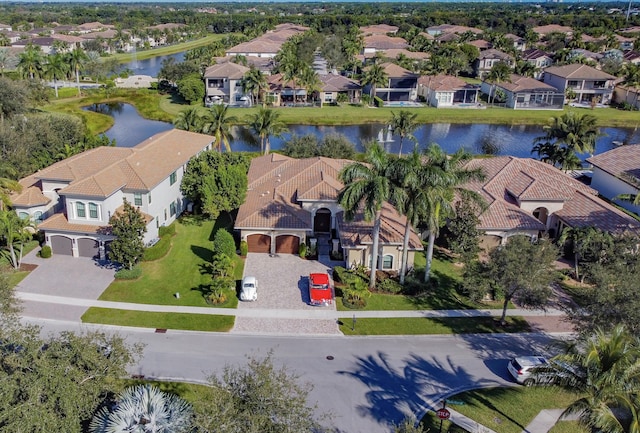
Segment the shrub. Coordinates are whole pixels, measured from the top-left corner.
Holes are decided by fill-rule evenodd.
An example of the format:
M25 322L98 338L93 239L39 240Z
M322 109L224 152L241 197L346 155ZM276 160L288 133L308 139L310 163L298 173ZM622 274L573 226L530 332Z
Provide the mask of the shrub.
M247 256L248 252L248 243L244 240L240 242L240 255L244 257L245 256Z
M152 261L157 260L165 256L168 252L171 246L171 237L167 235L161 238L156 244L151 247L145 249L143 255L143 261Z
M116 279L127 280L134 280L138 278L142 275L142 270L139 266L134 266L134 267L130 269L126 269L126 268L121 269L115 273L115 277Z
M299 247L299 256L302 258L306 258L307 254L307 246L305 243L301 243Z
M172 223L171 225L167 226L161 226L158 231L158 236L161 237L170 236L174 236L176 232L176 228L175 224Z
M231 258L235 257L236 252L236 248L234 239L231 233L230 233L225 229L218 229L215 235L213 242L213 252L214 256L217 254L223 254Z
M44 245L41 249L40 253L40 257L43 258L50 258L52 255L52 251L50 246L46 245Z
M392 278L385 278L376 285L376 289L382 292L392 294L400 294L403 290L403 286L399 282Z
M370 297L371 293L368 289L366 282L359 278L352 278L346 285L342 287L343 299L343 305L348 308L364 308L366 305L366 298Z

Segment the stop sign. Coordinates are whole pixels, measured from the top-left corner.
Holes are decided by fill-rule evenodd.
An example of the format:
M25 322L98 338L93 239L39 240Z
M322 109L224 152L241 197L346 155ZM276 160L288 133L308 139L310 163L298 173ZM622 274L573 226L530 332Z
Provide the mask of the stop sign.
M450 412L446 408L442 408L436 411L436 413L439 419L444 420L451 418L450 417Z

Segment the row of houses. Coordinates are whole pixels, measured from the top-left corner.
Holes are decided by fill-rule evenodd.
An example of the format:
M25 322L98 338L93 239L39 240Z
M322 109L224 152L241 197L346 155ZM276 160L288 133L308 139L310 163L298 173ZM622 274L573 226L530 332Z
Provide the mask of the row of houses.
M21 180L23 191L13 196L13 207L20 217L32 219L55 254L104 259L113 238L108 223L111 216L120 210L125 198L141 211L147 224L146 243L157 237L159 227L172 223L188 205L179 188L189 159L211 148L213 137L181 130L170 130L156 135L132 148L102 147L90 150L66 159ZM250 253L297 254L301 243L311 243L322 237L333 239L333 250L342 254L347 265L369 265L372 251L372 224L359 215L352 221L347 221L336 197L343 186L339 179L339 170L352 161L324 158L294 159L276 153L253 158L248 174L247 198L238 211L235 228L248 245ZM485 247L500 245L511 235L525 235L535 238L545 235L558 236L565 227L592 226L614 233L640 232L640 222L598 197L598 190L583 184L560 170L536 160L505 156L476 159L469 163L471 168L480 168L486 173L486 180L469 183L465 187L482 195L489 206L481 213L479 229L483 231L482 242ZM588 159L595 167L592 185L611 197L624 192L639 193L640 145L628 145ZM381 270L399 269L406 219L386 203L382 211L379 258ZM422 250L422 243L417 233L411 233L409 245L409 264L413 263L415 252Z

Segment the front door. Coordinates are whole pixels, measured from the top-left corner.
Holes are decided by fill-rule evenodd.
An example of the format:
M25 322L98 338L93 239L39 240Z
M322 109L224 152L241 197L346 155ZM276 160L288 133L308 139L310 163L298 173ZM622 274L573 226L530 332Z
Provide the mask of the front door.
M329 233L331 229L331 210L324 208L317 210L314 219L314 231L317 233Z

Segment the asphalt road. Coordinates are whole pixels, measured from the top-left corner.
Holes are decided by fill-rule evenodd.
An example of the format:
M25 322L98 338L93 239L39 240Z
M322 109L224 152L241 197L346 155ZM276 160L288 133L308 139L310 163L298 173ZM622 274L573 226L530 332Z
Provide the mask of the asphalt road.
M244 365L247 355L263 356L271 350L276 364L284 366L315 386L309 400L317 403L319 414L328 412L333 416L329 423L344 433L385 433L391 431L390 424L410 415L420 418L428 408L440 404L441 399L466 389L499 385L513 385L506 370L507 359L519 354L544 354L551 337L542 334L385 337L292 337L253 336L171 331L165 334L156 334L149 330L119 328L116 332L124 336L131 342L141 341L146 345L141 363L131 369L131 373L156 378L168 378L190 381L204 381L208 375L219 373L225 365ZM43 326L43 333L58 332L64 329L111 329L68 322L32 321Z

